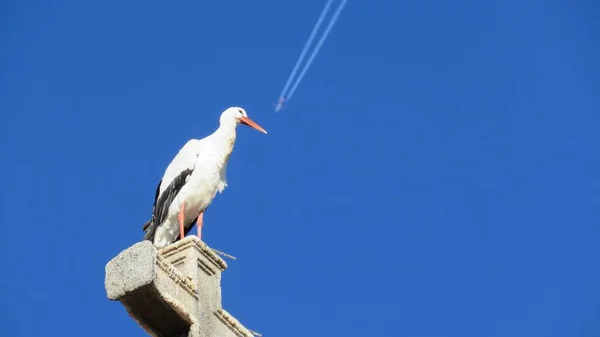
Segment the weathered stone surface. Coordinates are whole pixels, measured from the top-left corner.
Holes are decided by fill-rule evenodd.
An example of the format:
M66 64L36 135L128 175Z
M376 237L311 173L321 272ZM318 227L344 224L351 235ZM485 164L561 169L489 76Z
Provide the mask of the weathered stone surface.
M221 273L227 268L227 264L208 247L195 236L189 236L158 251L149 241L140 242L121 252L106 265L105 287L108 299L120 301L125 307L133 319L152 336L161 337L181 336L198 337L223 337L236 336L249 337L253 335L221 307Z

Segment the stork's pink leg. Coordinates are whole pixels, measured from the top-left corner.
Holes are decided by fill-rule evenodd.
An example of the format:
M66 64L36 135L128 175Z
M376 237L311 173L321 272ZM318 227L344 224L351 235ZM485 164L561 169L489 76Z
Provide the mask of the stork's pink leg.
M203 224L203 215L204 211L201 211L199 215L198 214L197 223L197 227L198 237L201 241L201 232Z
M184 236L184 217L185 203L182 203L180 207L180 210L178 216L179 225L180 235L180 239L183 240Z

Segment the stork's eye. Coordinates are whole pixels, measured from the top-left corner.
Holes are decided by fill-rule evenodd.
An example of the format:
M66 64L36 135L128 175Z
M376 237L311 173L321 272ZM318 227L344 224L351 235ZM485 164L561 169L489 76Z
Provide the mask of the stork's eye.
M238 109L238 111L241 115L245 115L244 114L242 109Z

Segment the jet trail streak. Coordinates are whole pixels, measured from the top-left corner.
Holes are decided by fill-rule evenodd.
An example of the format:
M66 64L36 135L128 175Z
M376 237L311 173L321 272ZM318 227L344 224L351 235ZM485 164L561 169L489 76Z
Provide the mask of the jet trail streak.
M314 50L307 62L303 70L300 74L294 85L290 91L287 100L289 100L292 96L306 72L312 63L315 57L319 51L322 45L338 18L341 11L345 5L347 0L343 0L342 2L336 11L333 17Z
M275 110L276 112L282 109L284 103L290 100L293 94L296 90L300 82L316 56L326 38L336 22L341 11L348 0L342 0L341 4L339 5L332 18L304 67L299 76L294 83L290 91L286 96L286 93L303 59L311 45L316 34L333 1L334 0L328 0L323 10L320 15L318 20L311 33L308 40L305 44L300 56L295 65L292 72L287 81L280 95L278 102L275 106Z
M328 0L323 10L320 15L318 20L311 33L309 38L305 44L301 53L296 63L290 76L289 77L285 86L281 93L280 97L284 97L284 95L289 87L299 67L315 36L317 31L319 28L333 0Z

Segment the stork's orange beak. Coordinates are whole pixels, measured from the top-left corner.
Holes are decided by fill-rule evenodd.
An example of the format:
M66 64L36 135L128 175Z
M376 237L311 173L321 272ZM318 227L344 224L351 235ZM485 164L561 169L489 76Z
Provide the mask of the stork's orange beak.
M267 134L267 131L265 130L260 126L248 117L242 117L244 116L240 117L239 118L240 122L257 130L266 134Z

